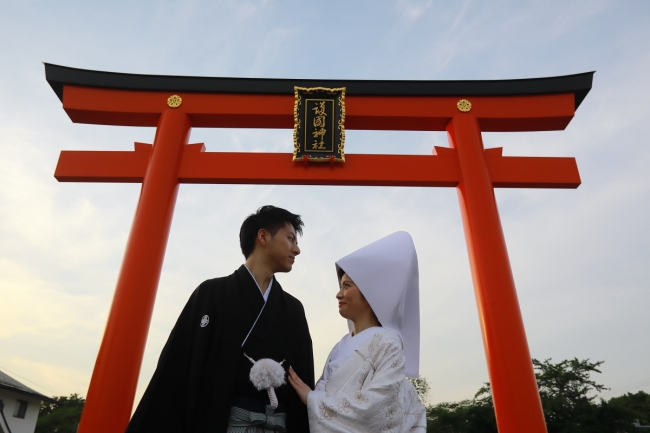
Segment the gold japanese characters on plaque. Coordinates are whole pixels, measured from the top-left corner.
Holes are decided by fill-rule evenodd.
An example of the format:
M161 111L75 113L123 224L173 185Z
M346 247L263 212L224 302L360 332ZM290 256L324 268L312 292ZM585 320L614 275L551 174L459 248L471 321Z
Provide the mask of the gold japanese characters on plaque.
M295 98L294 113L294 147L293 160L304 160L320 162L345 161L344 147L345 137L344 123L345 119L345 88L332 88L316 87L312 88L294 87Z

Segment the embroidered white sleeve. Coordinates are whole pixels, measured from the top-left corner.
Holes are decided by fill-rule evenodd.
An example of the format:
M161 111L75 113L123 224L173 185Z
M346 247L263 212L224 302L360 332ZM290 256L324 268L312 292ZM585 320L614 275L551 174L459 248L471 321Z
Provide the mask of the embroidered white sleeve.
M389 432L393 433L412 432L424 432L426 428L425 410L413 387L404 376L404 358L400 342L391 338L387 339L380 334L375 334L367 347L363 345L353 356L358 358L359 367L338 391L333 395L324 390L316 390L309 393L307 403L309 414L311 432Z

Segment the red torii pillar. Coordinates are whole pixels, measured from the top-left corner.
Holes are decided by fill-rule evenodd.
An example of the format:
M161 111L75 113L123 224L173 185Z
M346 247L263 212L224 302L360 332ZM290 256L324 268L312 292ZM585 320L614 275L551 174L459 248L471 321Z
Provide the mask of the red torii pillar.
M481 131L527 131L564 129L591 87L592 73L532 80L419 82L304 80L271 80L152 76L87 71L46 64L46 76L73 122L157 127L153 146L136 142L135 151L62 151L54 176L61 182L142 182L142 190L131 230L105 332L89 388L79 433L124 432L130 416L179 183L405 186L456 187L458 191L499 431L503 433L544 433L546 429L493 188L577 188L581 181L574 158L503 157L500 149L483 149ZM293 85L346 87L346 129L447 131L451 148L436 147L431 155L347 155L344 165L291 162L291 154L207 152L202 144L187 145L191 127L293 128ZM172 109L166 101L173 93L182 96L182 105ZM472 104L460 106L460 96Z

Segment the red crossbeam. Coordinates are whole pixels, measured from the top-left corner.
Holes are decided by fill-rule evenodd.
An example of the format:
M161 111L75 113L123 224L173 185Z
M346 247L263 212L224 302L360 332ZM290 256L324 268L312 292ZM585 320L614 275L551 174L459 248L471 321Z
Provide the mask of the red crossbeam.
M444 131L453 116L458 114L457 103L460 97L418 96L347 96L345 128L349 130L405 130ZM293 128L294 95L220 94L179 92L184 102L177 110L186 113L194 127L245 128ZM65 85L63 106L72 121L78 123L136 126L156 126L161 113L167 109L168 92L121 90L81 87ZM563 130L573 117L575 109L573 93L562 94L496 97L482 96L469 97L472 104L472 114L477 118L482 131L524 131Z
M252 153L202 152L203 145L188 145L184 153L178 177L180 183L211 184L249 184L383 186L440 187L456 187L459 181L455 149L436 147L437 155L406 155L348 154L344 164L332 164L293 162L289 153ZM136 143L136 151L62 151L55 173L56 179L62 182L99 182L138 183L143 181L151 153L151 145ZM486 161L494 187L511 188L576 188L581 184L575 158L539 157L502 157L499 150L492 149L485 152Z

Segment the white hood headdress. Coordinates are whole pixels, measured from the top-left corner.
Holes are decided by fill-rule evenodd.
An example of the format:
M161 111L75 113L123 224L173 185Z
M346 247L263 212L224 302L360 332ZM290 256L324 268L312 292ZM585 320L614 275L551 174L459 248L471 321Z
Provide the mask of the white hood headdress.
M420 325L419 296L419 277L417 256L412 238L407 232L401 231L392 234L370 244L344 257L336 262L337 270L342 269L355 283L369 303L382 326L400 334L406 361L405 372L407 377L419 377Z

